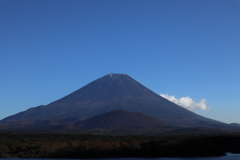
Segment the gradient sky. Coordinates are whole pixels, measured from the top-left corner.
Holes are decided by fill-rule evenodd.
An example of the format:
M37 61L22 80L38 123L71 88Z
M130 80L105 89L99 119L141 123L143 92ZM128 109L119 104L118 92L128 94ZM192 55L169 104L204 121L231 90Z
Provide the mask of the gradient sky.
M236 0L0 0L0 94L0 104L1 108L0 119L38 105L46 105L80 88L94 80L110 73L120 73L127 74L158 94L173 96L177 99L188 97L198 103L203 99L210 110L191 109L196 113L210 118L229 123L234 122L240 123L240 1Z

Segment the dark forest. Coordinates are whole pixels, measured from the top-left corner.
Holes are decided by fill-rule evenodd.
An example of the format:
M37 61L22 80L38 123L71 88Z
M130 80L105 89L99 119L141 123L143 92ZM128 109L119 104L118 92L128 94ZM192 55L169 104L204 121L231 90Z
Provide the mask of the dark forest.
M199 135L195 136L191 135L153 136L136 136L132 135L126 136L91 135L70 134L30 133L26 134L22 133L10 133L12 134L0 133L0 158L16 158L14 157L22 158L108 158L131 157L198 157L221 156L225 155L225 152L240 153L240 135Z

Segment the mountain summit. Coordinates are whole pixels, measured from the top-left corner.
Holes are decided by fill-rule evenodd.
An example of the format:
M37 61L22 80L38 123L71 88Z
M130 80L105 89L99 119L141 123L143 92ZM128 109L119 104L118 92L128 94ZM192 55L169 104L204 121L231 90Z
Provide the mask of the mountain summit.
M38 106L8 117L2 120L1 123L6 122L12 122L22 120L49 119L62 119L71 116L75 116L84 117L85 119L114 110L120 110L144 113L161 120L169 124L177 125L192 126L196 124L200 124L199 121L215 121L200 116L194 113L171 102L155 93L138 82L129 76L125 74L114 74L110 73L92 82L70 94L62 98L47 105Z
M137 101L141 99L145 99L146 101L155 99L159 99L159 95L156 94L151 91L129 76L125 74L112 74L112 73L107 75L92 82L78 90L72 93L67 96L60 99L50 104L63 103L91 103L115 103L122 106L127 101L132 100Z

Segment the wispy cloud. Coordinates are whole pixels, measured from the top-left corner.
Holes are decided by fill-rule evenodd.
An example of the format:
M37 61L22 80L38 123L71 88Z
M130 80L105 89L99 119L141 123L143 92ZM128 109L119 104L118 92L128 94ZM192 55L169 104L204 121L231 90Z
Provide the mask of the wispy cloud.
M174 96L170 96L167 94L160 94L161 97L162 95L162 97L167 99L172 102L178 104L178 105L190 110L197 109L206 110L210 110L210 107L206 105L206 99L201 99L200 102L196 102L192 99L189 97L183 97L178 99Z

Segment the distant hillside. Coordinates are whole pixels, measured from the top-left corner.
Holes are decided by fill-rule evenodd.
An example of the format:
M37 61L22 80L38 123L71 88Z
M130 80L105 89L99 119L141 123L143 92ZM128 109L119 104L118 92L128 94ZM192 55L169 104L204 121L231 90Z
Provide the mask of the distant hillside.
M136 112L129 112L121 110L116 110L114 111L110 111L110 112L95 116L86 120L75 123L74 128L75 129L89 129L108 128L146 128L156 126L160 127L164 127L169 126L169 125L165 123L158 119L157 119L145 114Z
M61 119L44 119L26 120L16 121L5 123L1 123L0 126L0 130L11 131L16 131L14 130L26 132L27 131L44 131L42 132L49 131L54 131L54 127L65 124L69 123L73 123L81 121L85 119L84 117L72 116Z
M230 125L238 127L240 127L240 124L238 123L231 123Z

